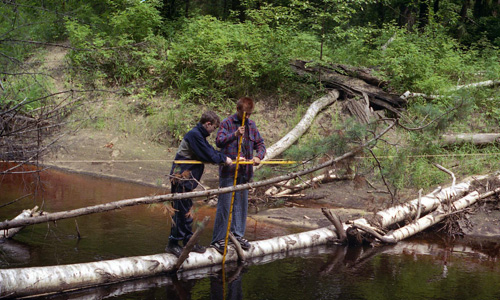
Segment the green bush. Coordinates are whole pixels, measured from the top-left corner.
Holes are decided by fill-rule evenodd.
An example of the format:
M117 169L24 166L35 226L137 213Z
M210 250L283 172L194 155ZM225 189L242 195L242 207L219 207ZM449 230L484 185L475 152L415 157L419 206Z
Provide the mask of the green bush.
M125 2L128 3L111 14L93 18L94 25L83 24L71 18L66 21L66 27L71 43L75 49L71 51L69 55L75 74L83 75L86 82L91 83L101 79L110 84L127 84L135 81L146 82L150 85L149 88L153 89L163 85L162 75L165 71L165 61L167 54L167 43L165 39L154 32L161 26L161 19L156 8L157 1L144 2L139 0Z
M173 85L184 98L204 98L210 101L220 101L227 97L238 97L256 89L271 89L277 86L288 76L290 71L288 65L289 60L287 36L271 29L267 25L258 26L250 22L236 24L220 21L211 17L200 17L189 21L183 30L174 37L170 47L168 58L169 66L172 71L171 77Z
M424 32L410 32L392 25L386 25L381 29L368 26L350 28L341 35L331 35L327 45L333 49L334 55L330 56L333 62L347 63L353 65L370 66L377 70L378 74L390 82L392 88L403 92L407 90L431 94L442 93L454 86L498 77L499 67L499 53L497 48L490 45L487 40L483 40L472 48L465 49L455 40L448 35L444 29L438 26L429 26Z

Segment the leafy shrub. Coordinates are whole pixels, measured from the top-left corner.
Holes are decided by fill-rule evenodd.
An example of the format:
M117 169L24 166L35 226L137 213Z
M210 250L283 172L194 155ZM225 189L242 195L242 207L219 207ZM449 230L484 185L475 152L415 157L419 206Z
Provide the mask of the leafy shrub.
M496 78L499 70L498 49L491 45L485 40L475 48L464 49L457 41L449 37L444 29L438 26L430 26L423 32L410 32L392 25L386 25L382 30L368 26L350 28L341 35L331 35L328 44L333 49L334 55L329 57L335 62L374 67L380 75L390 81L391 87L402 92L408 90L430 94L441 93L458 84L465 84L477 81ZM478 76L481 72L487 76Z
M219 101L226 97L237 97L258 88L274 88L289 74L287 47L287 36L272 30L266 25L258 26L250 22L236 24L220 21L211 17L200 17L191 20L181 32L175 36L170 47L168 58L169 66L173 72L171 76L174 85L184 98L204 98Z
M87 82L93 82L103 78L108 84L127 83L137 80L149 82L152 89L162 85L161 75L164 73L167 44L164 38L153 33L162 24L159 14L156 9L157 1L150 1L146 2L135 0L129 1L120 10L113 12L110 16L104 15L102 19L94 18L95 26L80 23L72 19L66 21L66 26L71 43L75 49L71 51L69 56L71 60L74 72L84 76ZM106 26L101 24L106 22Z

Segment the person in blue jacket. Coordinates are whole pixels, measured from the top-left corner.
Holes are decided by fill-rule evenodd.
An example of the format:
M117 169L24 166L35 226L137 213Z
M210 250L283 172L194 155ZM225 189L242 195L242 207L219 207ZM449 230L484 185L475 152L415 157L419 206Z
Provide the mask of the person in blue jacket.
M232 159L220 152L215 150L208 142L206 138L220 126L220 119L216 113L212 111L206 111L202 115L198 124L186 134L181 142L174 160L193 160L210 163L221 164L232 164ZM174 215L168 244L165 251L173 254L179 257L183 249L179 244L181 240L185 246L193 234L192 229L193 218L190 211L193 205L192 199L186 198L172 202L173 207L176 211ZM171 193L179 193L190 192L196 188L203 174L204 168L204 164L177 164L174 162L170 173L171 189ZM206 247L196 244L192 251L200 253L205 253Z

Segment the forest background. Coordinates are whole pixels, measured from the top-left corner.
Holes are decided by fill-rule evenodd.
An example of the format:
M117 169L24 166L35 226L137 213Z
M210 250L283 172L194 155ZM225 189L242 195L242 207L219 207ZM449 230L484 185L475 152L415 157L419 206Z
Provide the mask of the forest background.
M37 164L42 157L57 145L62 133L86 129L116 132L129 136L144 137L151 143L174 147L198 119L202 110L211 109L223 116L233 113L235 100L244 95L257 99L259 110L279 112L276 120L269 119L269 114L259 113L252 116L258 123L278 128L277 136L267 140L268 145L276 141L298 122L309 105L327 92L317 78L305 78L293 73L289 63L298 59L307 61L310 66L348 65L368 69L385 83L384 87L388 92L401 95L406 91L439 96L410 98L400 118L401 126L395 129L389 139L380 142L365 154L373 159L360 160L348 169L384 181L393 194L408 188L427 188L449 181L449 175L434 167L436 163L448 167L458 176L488 173L499 169L500 150L498 143L479 145L460 143L444 146L438 141L441 134L498 132L500 120L500 95L497 84L489 87L455 89L459 85L500 79L500 1L354 0L293 0L271 1L244 0L178 1L174 0L64 1L0 1L0 121L0 159L8 161L16 160ZM332 115L327 122L311 128L301 140L284 154L285 158L316 161L343 153L370 137L384 122L360 124L351 119ZM55 48L66 49L65 81L54 80L58 76L45 72L44 59ZM291 169L274 169L260 172L259 177L268 177ZM288 126L279 126L286 116Z

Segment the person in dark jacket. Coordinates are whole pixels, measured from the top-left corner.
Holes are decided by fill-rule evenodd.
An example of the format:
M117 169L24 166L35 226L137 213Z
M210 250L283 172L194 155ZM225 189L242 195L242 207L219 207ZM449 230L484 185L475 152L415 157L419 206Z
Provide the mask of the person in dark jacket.
M220 126L220 118L212 111L208 111L203 113L198 124L184 136L176 154L175 160L193 160L210 163L231 165L232 159L226 155L215 150L208 142L206 138ZM173 207L176 211L173 217L173 221L169 238L169 242L165 250L166 252L171 253L179 257L183 248L178 244L181 240L185 246L193 234L192 229L193 218L190 211L193 205L192 199L187 198L185 199L177 200L173 202ZM174 162L170 173L171 189L171 193L179 193L190 192L196 188L203 174L204 168L204 164L177 164ZM196 244L192 251L201 253L205 252L206 248L200 245Z

